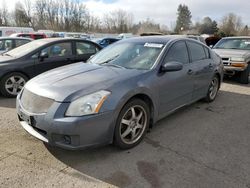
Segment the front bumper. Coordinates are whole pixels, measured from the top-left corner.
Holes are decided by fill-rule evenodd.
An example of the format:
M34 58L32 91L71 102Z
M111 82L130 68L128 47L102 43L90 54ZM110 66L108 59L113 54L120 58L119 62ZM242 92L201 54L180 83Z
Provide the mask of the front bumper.
M20 123L25 130L32 135L42 141L54 146L57 146L66 149L70 149L72 150L101 145L112 143L113 139L113 134L115 122L115 118L113 116L114 113L111 111L99 114L79 117L65 117L64 114L69 104L70 103L64 103L54 102L52 106L49 109L47 113L41 114L33 114L26 111L22 106L20 102L19 96L18 95L16 104L17 112Z

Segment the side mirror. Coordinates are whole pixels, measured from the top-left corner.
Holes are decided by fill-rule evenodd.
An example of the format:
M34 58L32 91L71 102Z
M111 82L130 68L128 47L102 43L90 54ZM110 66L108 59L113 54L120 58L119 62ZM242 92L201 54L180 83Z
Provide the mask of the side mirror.
M39 57L41 62L42 61L44 60L44 59L49 57L48 52L42 52Z
M167 62L161 66L161 71L164 72L168 72L179 71L183 69L183 64L178 62L172 61L171 62Z

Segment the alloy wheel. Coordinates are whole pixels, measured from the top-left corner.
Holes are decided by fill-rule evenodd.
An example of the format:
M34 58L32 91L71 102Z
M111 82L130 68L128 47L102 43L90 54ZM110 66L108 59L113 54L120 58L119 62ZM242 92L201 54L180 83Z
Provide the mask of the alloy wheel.
M21 76L17 75L14 75L10 77L6 80L5 84L5 88L8 93L12 95L17 95L21 90L25 84L26 83L25 79Z
M124 114L121 120L120 125L120 136L122 141L127 144L133 144L139 140L142 136L146 127L148 119L147 116L145 109L143 107L139 105L135 105L135 106L130 107Z

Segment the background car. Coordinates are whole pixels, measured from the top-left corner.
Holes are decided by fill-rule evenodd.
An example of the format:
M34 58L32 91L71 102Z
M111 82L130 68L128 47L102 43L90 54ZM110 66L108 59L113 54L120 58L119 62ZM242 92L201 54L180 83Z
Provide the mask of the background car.
M25 44L32 41L32 39L23 38L13 37L0 37L0 54L1 54L8 51Z
M247 84L249 83L250 63L250 37L225 37L227 38L222 38L213 48L213 49L222 59L224 66L224 72L226 75L235 76L238 78L239 82L243 84Z
M117 38L107 37L106 37L107 38L103 38L94 40L94 41L104 48L104 47L108 47L107 46L116 42L122 39Z
M24 129L37 138L52 145L68 149L79 149L94 146L113 143L123 149L131 148L140 143L149 127L154 123L177 109L203 98L209 102L215 100L223 75L223 65L220 58L207 46L194 40L170 36L156 37L141 37L122 40L105 48L84 64L76 64L59 68L42 74L29 81L17 98L17 111L20 122Z
M47 36L43 33L16 33L9 36L15 37L19 37L30 38L35 40L40 39L47 38Z
M3 95L7 97L15 97L21 90L27 80L41 73L54 68L61 66L66 65L77 62L85 61L101 49L99 45L90 41L82 39L72 39L53 38L47 39L36 40L5 53L0 58L0 90Z

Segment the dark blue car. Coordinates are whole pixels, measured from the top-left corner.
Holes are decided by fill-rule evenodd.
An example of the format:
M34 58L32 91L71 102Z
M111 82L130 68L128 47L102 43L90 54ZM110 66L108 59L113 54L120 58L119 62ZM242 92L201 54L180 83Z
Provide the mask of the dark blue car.
M108 37L110 38L105 38L99 39L95 41L97 43L104 48L105 47L106 47L111 44L120 40L119 38L114 38Z

